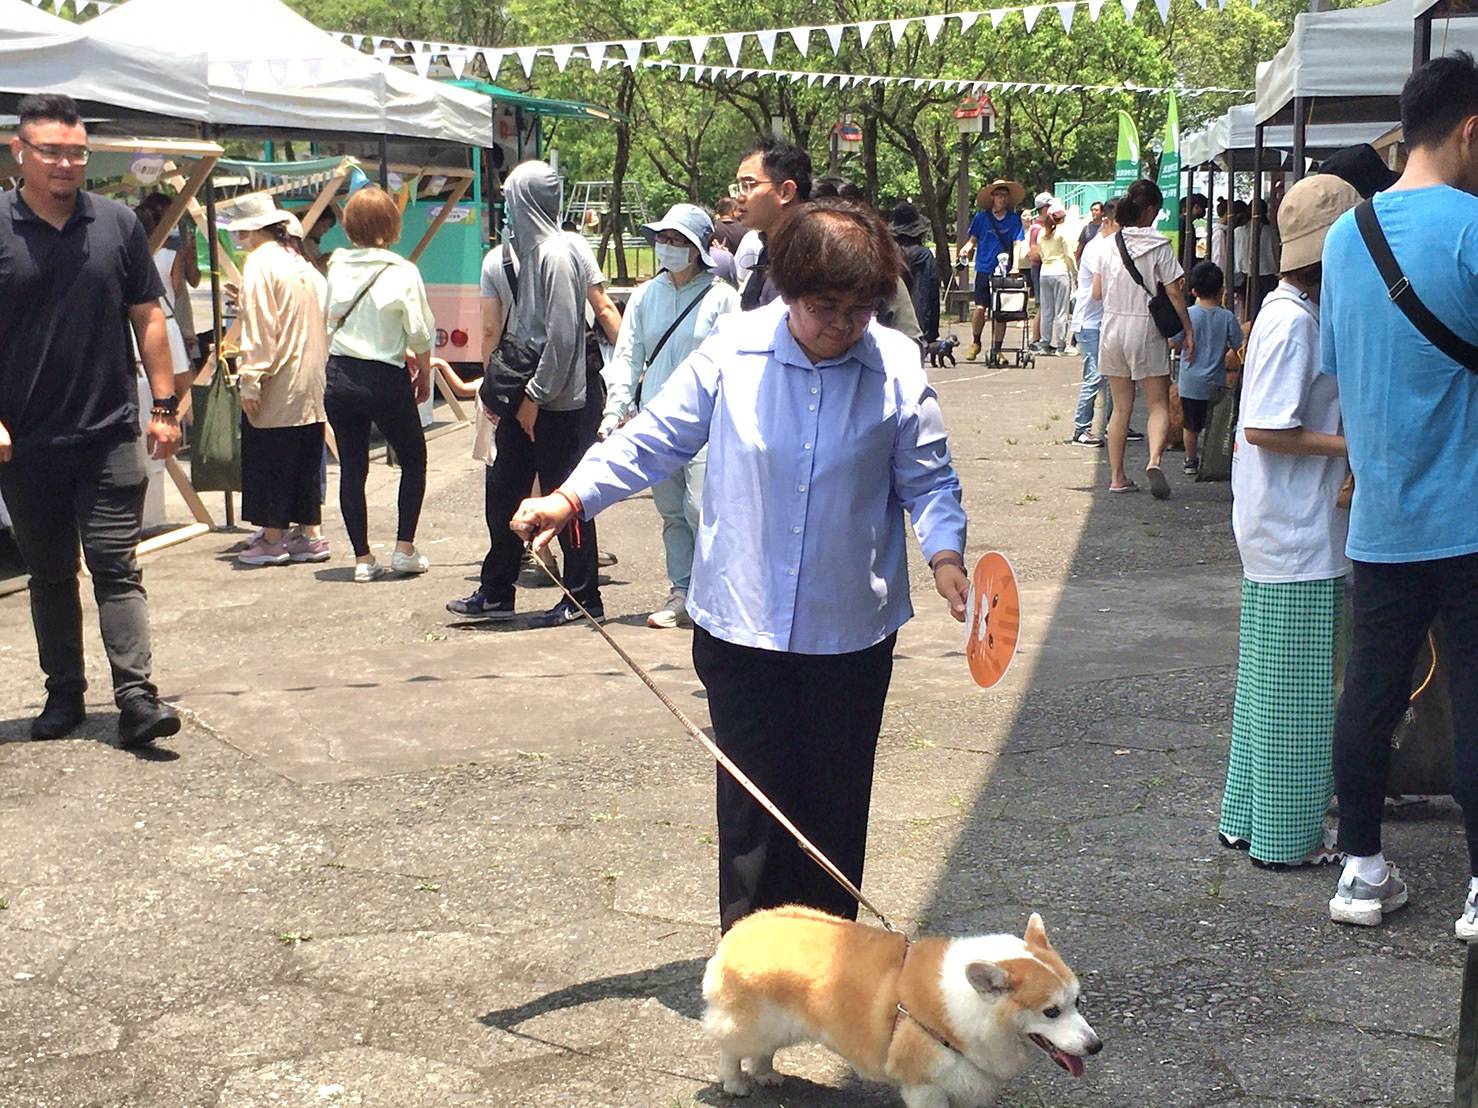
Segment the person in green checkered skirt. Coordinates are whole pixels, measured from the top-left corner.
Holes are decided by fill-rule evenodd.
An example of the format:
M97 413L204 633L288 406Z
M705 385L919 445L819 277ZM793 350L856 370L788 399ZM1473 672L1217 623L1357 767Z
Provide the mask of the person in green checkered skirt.
M1323 239L1331 223L1361 199L1352 187L1331 175L1317 175L1299 182L1285 197L1277 213L1282 249L1280 285L1264 302L1248 340L1239 427L1233 464L1233 524L1244 572L1232 744L1219 824L1223 844L1249 851L1254 864L1276 868L1339 862L1325 819L1333 789L1332 752L1335 700L1335 656L1349 564L1345 554L1348 514L1340 493L1348 474L1336 379L1320 374L1319 298Z

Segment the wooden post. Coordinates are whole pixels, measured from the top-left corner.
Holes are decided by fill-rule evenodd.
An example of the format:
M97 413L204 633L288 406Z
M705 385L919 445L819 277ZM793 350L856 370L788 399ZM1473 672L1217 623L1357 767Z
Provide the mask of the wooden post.
M301 222L305 235L311 230L324 210L333 202L335 196L343 186L350 171L346 167L340 175L325 184L319 195L305 212Z
M461 180L408 257L412 263L417 262L436 234L449 217L452 211L466 194L472 183L472 178L469 174Z
M164 214L149 240L149 247L151 255L159 250L188 208L200 189L210 178L218 158L213 155L200 158L195 167Z
M1260 285L1260 231L1263 217L1262 212L1264 196L1263 183L1263 162L1265 150L1265 126L1259 123L1254 130L1253 170L1254 168L1252 214L1248 229L1247 288L1246 293L1247 297L1245 319L1255 321L1258 305L1257 291Z

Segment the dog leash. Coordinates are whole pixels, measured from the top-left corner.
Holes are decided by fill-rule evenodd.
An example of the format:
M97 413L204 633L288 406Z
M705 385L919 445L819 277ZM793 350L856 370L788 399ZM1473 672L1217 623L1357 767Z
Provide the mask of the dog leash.
M794 838L798 846L850 895L876 918L888 932L903 934L822 851L813 844L800 830L701 729L697 727L657 684L648 673L605 629L570 592L563 582L533 549L532 541L526 541L525 546L533 560L630 669L662 703L690 736L703 746L724 770Z

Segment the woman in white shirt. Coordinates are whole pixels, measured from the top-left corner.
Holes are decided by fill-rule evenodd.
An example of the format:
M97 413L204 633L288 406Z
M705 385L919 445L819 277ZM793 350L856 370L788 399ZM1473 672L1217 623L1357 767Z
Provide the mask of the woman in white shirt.
M1244 569L1232 745L1219 825L1223 845L1248 850L1255 865L1279 867L1337 862L1332 835L1322 825L1331 794L1335 647L1343 606L1344 581L1350 567L1344 551L1349 512L1337 503L1348 470L1336 378L1320 373L1319 310L1322 246L1329 226L1361 199L1352 186L1331 175L1317 175L1296 183L1280 205L1282 281L1266 300L1249 337L1233 473L1233 526Z
M325 403L340 455L340 509L356 557L355 582L370 582L387 572L370 551L365 489L368 473L371 424L378 427L396 456L400 469L397 537L390 568L398 574L424 574L431 563L414 545L426 484L426 443L417 407L431 395L431 355L435 326L420 273L414 264L388 250L400 237L401 215L393 197L375 186L358 190L345 207L343 227L354 247L335 250L328 266L325 311L331 340Z
M1163 203L1163 193L1153 181L1141 180L1132 185L1117 207L1120 230L1094 279L1093 296L1104 303L1098 371L1109 380L1113 396L1113 412L1108 425L1108 445L1111 468L1110 493L1134 493L1139 487L1125 475L1125 452L1129 425L1138 387L1144 391L1149 416L1147 430L1149 457L1146 472L1154 497L1165 500L1171 491L1160 465L1169 430L1169 346L1150 313L1149 301L1162 284L1180 316L1187 358L1194 358L1194 333L1188 317L1183 290L1183 271L1168 238L1152 229ZM1123 261L1126 251L1140 278L1137 283Z

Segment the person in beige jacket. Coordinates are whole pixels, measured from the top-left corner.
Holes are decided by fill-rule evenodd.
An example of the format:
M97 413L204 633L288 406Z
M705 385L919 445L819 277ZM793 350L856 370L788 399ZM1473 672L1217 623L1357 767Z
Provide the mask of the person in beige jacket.
M254 196L242 201L227 228L243 238L250 252L243 270L240 298L242 332L239 379L242 414L242 516L263 531L236 559L243 565L262 566L325 561L330 555L327 541L321 537L321 468L325 437L325 369L329 349L322 303L322 278L300 254L301 227L294 215L278 208L269 196Z

